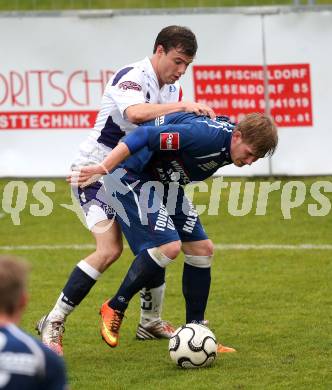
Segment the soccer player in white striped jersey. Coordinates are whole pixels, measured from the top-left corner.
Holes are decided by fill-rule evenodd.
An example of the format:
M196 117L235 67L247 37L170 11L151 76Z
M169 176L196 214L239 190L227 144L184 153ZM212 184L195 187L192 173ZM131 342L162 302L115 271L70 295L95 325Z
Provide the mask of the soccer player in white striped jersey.
M192 31L183 26L168 26L161 30L156 39L152 56L122 68L116 72L107 85L103 96L102 103L95 125L85 142L80 145L79 153L71 168L100 163L126 133L134 131L138 124L166 114L182 111L205 115L215 118L215 113L206 105L194 102L186 102L182 100L182 91L178 81L194 58L197 50L196 38ZM86 187L77 189L76 194L86 218L86 222L96 241L96 250L78 263L72 272L52 310L39 321L36 328L44 343L59 354L63 355L62 338L66 318L87 295L92 287L101 275L122 254L122 237L120 228L114 218L114 213L106 200L103 179ZM141 316L136 335L138 339L170 338L174 328L170 323L161 319L161 313L165 287L165 279L160 277L155 280L151 280L148 286L141 290Z

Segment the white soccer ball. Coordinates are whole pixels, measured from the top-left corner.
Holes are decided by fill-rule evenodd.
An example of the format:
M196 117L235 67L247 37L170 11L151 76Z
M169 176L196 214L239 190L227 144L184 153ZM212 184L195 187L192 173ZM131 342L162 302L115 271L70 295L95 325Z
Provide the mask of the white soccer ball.
M209 366L216 359L217 353L217 341L215 336L210 329L202 325L193 323L189 323L178 328L173 334L169 342L169 351L171 359L179 366L183 368L197 368Z

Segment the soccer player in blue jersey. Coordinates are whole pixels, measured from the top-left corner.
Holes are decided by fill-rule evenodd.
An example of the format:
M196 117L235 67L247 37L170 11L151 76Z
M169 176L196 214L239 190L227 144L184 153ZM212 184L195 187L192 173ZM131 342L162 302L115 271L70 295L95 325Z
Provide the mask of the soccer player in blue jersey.
M214 116L214 111L204 104L182 100L182 91L179 80L195 57L197 46L196 38L192 31L183 26L167 26L161 30L156 39L152 56L126 66L118 70L107 84L94 128L89 134L86 140L80 145L79 152L73 163L73 168L101 162L109 152L125 134L135 131L138 124L164 114L185 111ZM84 299L104 271L122 254L122 236L118 223L114 222L114 212L105 200L105 187L102 179L75 192L85 217L87 226L91 231L96 241L96 250L77 263L62 290L52 310L41 318L37 325L37 331L42 336L42 341L60 355L63 354L62 338L66 319ZM140 339L169 338L174 329L167 321L162 320L161 313L165 284L164 279L156 280L141 290L141 316L136 335Z
M67 384L65 369L63 360L47 347L40 342L21 330L17 325L25 308L27 301L27 275L28 269L25 263L17 260L13 257L1 255L0 258L0 389L7 390L63 390L67 388Z
M185 256L183 275L183 292L186 303L186 322L203 322L208 298L211 278L210 271L213 255L213 244L208 238L193 206L186 198L182 186L190 182L203 180L211 176L218 168L232 163L238 166L249 165L261 158L274 152L278 139L276 126L268 116L261 114L250 114L236 126L223 117L216 120L191 114L179 113L159 118L153 123L148 123L126 137L108 156L101 164L82 168L80 172L72 173L68 180L83 185L94 176L110 172L120 163L128 158L118 169L105 177L106 186L110 192L109 198L117 213L117 218L132 250L136 256L124 280L115 296L101 306L101 334L106 343L113 347L118 344L120 324L129 302L145 283L163 277L166 266L174 260L182 249ZM218 352L231 352L235 349L218 345Z

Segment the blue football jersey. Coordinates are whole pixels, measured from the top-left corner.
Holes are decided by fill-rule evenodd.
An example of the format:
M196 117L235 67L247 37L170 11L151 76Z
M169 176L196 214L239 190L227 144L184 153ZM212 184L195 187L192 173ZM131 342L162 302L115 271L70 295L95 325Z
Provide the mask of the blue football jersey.
M63 360L40 342L21 330L13 324L0 327L0 390L62 390L66 389L67 385L66 375Z
M157 180L166 183L177 181L181 184L186 184L192 181L204 180L209 177L221 167L232 163L230 152L231 137L234 126L224 117L220 120L212 120L208 117L187 113L177 113L160 117L153 121L146 123L123 140L127 145L133 155L122 165L127 169L136 173L140 173L145 177L152 177Z

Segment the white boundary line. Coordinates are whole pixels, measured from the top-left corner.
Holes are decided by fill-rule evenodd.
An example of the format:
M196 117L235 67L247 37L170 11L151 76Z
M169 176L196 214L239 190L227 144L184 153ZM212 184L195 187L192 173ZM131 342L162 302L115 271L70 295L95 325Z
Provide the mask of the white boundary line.
M220 250L268 250L272 249L277 250L332 250L332 244L299 244L295 245L289 244L222 244L218 243L214 245L215 249ZM31 250L61 250L65 249L74 250L91 250L95 249L95 245L91 244L55 244L51 245L32 245L0 246L0 251ZM125 246L126 250L128 247L126 244Z
M332 244L299 244L295 245L289 244L215 244L214 247L219 250L267 250L271 249L280 250L332 250Z

